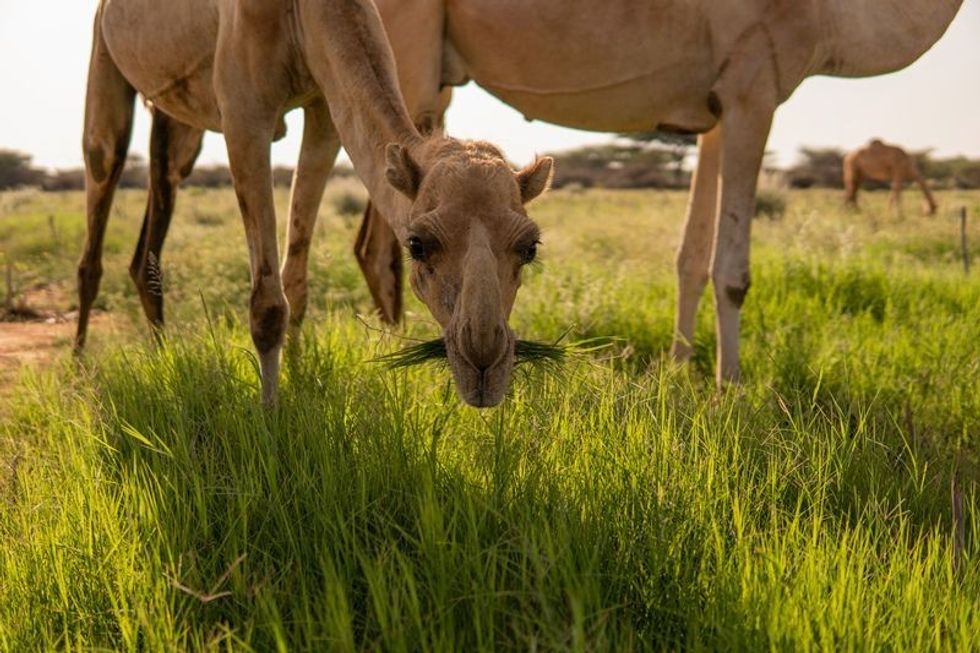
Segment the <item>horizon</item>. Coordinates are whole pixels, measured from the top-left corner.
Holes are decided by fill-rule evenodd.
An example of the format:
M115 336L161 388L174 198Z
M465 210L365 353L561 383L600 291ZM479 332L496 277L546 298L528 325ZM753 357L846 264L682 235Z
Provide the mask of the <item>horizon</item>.
M816 77L806 80L777 112L767 148L775 154L774 166L784 169L795 164L801 147L853 149L876 137L914 151L930 150L935 158L962 156L980 159L980 128L976 128L976 106L980 106L980 84L963 82L980 77L980 0L966 0L945 36L917 62L902 71L872 78L850 79ZM3 104L0 123L0 148L17 150L30 155L38 168L62 169L82 166L81 141L84 91L91 36L90 24L98 0L67 4L54 0L25 3L0 0L0 52L6 60L24 63L0 68L0 88L6 89L6 97L22 100ZM538 121L528 122L522 116L472 83L456 90L446 121L449 133L459 138L478 138L495 142L516 164L524 164L537 154L559 152L583 146L613 142L616 135L563 128ZM288 135L271 149L273 165L295 166L302 132L302 112L296 110L287 116ZM130 153L147 157L149 126L148 111L137 108ZM208 133L199 161L202 166L228 163L223 141L219 134ZM55 48L38 49L36 43L58 43Z

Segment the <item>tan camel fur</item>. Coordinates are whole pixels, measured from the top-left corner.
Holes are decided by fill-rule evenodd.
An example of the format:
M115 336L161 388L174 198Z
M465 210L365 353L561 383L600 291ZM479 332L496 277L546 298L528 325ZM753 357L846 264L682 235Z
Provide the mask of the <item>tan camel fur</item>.
M757 178L774 111L806 77L817 74L850 77L879 75L908 66L940 38L960 7L959 0L617 0L377 0L396 57L402 89L414 117L437 112L445 99L431 82L437 76L446 87L472 80L529 118L595 131L625 132L661 129L700 133L700 153L677 262L679 290L673 357L682 362L690 357L697 308L709 277L714 281L718 337L717 383L739 378L739 314L749 286L749 242ZM389 244L394 240L372 206L356 250L375 297L395 298ZM385 318L398 320L400 305L395 300L379 307ZM418 25L437 26L427 32Z
M937 205L914 159L899 147L875 139L865 146L848 153L843 159L843 176L847 203L857 208L857 196L864 179L891 183L890 205L901 213L901 193L906 183L915 181L925 195L927 215L934 215L937 209Z
M514 363L515 336L507 324L524 267L535 255L539 233L523 206L546 189L551 177L552 161L544 157L516 174L491 144L420 135L399 91L394 61L375 5L369 0L101 0L95 22L84 127L88 233L78 271L80 303L76 350L84 345L90 312L100 282L102 242L111 202L129 144L135 95L140 92L153 107L151 189L140 242L130 268L148 317L155 326L163 323L160 254L173 207L176 186L191 170L205 130L223 131L249 246L251 274L250 329L260 360L263 402L276 400L281 346L289 320L298 323L305 310L308 247L324 186L341 143L386 219L385 226L412 255L412 286L442 327L450 364L461 396L475 406L495 405L504 397ZM295 107L305 110L303 144L291 192L287 255L280 272L270 164L270 143L284 132L283 114ZM439 80L435 70L402 76L405 81L439 96ZM438 26L422 23L414 35L436 41Z

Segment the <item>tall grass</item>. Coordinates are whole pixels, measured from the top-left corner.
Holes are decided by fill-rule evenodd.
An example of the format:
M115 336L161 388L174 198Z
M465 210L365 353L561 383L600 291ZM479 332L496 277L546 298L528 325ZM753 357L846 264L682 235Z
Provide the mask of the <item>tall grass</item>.
M684 203L680 195L557 193L540 210L545 227L544 264L522 288L514 323L521 335L553 342L572 324L570 338L619 337L612 347L567 360L558 376L527 368L500 409L480 412L462 406L439 366L390 371L369 361L398 348L355 320L344 305L312 314L301 343L286 356L280 406L267 412L257 405L257 374L247 334L234 305L201 316L200 297L173 300L176 318L163 347L101 339L85 361L24 377L0 430L0 649L201 650L679 650L972 650L980 648L977 464L980 450L980 280L962 278L953 262L905 258L898 244L882 255L882 239L941 239L935 225L884 221L875 227L844 222L823 196L794 193L783 221L758 224L753 288L745 316L746 385L720 396L713 392L710 296L696 336L693 369L677 369L661 356L670 339L672 292L669 262L651 262L629 226L668 230L638 212L653 201L664 218ZM956 569L949 489L954 472L964 490L965 545ZM598 209L622 216L601 231L583 221ZM205 262L180 274L211 280ZM417 317L408 333L434 335ZM338 281L317 278L321 294Z

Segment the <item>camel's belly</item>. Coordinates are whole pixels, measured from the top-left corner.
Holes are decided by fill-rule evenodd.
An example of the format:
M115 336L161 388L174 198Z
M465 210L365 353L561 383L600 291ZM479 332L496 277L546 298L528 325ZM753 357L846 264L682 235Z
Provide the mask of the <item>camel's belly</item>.
M579 129L606 132L650 131L659 128L671 131L681 131L701 133L710 130L717 122L719 116L712 112L709 99L711 84L691 85L681 89L674 87L665 89L652 80L633 80L579 91L527 90L495 86L474 75L475 81L504 102L521 112L530 120L539 120Z
M220 131L220 117L213 87L213 63L218 30L218 8L215 2L208 0L107 0L104 5L102 28L105 39L114 61L128 81L153 104L181 122L200 128Z
M704 132L718 121L708 99L717 76L711 31L698 2L679 2L675 0L612 0L600 3L589 0L569 0L565 2L513 0L459 0L449 5L449 36L464 61L471 79L530 118L596 131L629 131L654 129L657 125Z

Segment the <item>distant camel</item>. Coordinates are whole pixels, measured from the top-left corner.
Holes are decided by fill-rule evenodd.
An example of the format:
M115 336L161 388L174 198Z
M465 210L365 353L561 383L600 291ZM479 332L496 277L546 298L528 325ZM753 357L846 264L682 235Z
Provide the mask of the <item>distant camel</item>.
M874 139L866 146L848 153L843 159L843 174L847 203L857 208L857 196L863 181L867 179L891 183L890 206L901 212L901 193L906 183L912 181L917 183L925 196L928 215L934 215L937 209L937 205L913 157L897 146L886 144L880 140Z
M962 0L809 0L618 0L611 2L576 0L377 0L396 58L402 89L413 115L438 124L447 98L439 88L473 81L529 118L582 129L613 132L664 130L699 133L699 157L677 261L678 295L673 357L682 362L691 358L697 308L709 277L715 286L718 385L740 377L739 338L741 308L749 288L749 245L757 179L773 114L805 78L814 75L858 77L889 73L911 64L940 38L957 13ZM397 256L392 256L392 237L373 205L367 212L355 249L368 283L384 317L395 322L400 316ZM419 30L418 25L436 25L438 29Z
M540 230L527 216L523 205L547 189L553 162L545 157L516 174L491 144L422 136L413 124L398 85L394 60L376 6L369 0L102 0L96 14L84 127L88 233L78 271L80 304L76 350L84 345L89 316L100 283L102 245L109 209L129 145L135 95L139 91L153 107L150 195L139 245L130 268L149 320L158 326L163 320L158 261L173 208L176 186L192 170L204 130L223 131L250 252L251 276L250 329L260 360L263 402L274 402L278 385L280 353L290 313L297 322L306 308L308 248L324 187L341 142L397 238L415 260L414 287L441 326L449 360L461 397L475 406L495 405L503 398L515 361L515 337L507 323L520 282L521 268L534 258ZM270 143L285 132L284 113L300 106L305 112L303 143L293 183L286 260L280 273L270 159Z
M700 134L699 153L677 265L679 288L673 354L679 362L691 357L697 308L709 278L714 282L718 339L717 384L739 378L739 336L741 308L749 288L749 244L757 178L774 112L805 78L819 74L856 77L887 73L908 66L941 37L959 9L962 0L812 0L618 0L611 2L580 0L376 0L398 64L398 75L409 111L417 123L439 128L450 97L450 88L472 80L528 117L582 129L616 132L662 129ZM356 244L357 257L382 316L393 323L401 317L401 236L389 228L381 204L369 207ZM427 266L416 261L409 276L417 295L431 297L420 279Z

